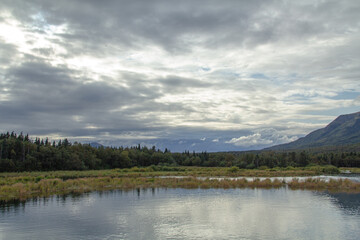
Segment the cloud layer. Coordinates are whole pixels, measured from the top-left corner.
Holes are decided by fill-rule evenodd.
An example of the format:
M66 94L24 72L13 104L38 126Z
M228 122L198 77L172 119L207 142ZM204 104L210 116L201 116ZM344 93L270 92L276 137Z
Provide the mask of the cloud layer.
M76 140L90 141L94 140L111 145L129 145L140 143L178 150L206 150L210 151L256 149L293 140L313 130L324 126L338 115L359 111L360 43L360 1L221 1L150 1L66 1L56 2L41 0L24 1L14 0L0 2L0 131L24 131L37 136L66 137Z

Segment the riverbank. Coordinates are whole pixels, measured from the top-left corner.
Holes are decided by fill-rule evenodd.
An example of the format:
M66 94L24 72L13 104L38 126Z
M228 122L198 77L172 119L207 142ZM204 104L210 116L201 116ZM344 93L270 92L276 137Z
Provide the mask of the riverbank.
M238 179L224 179L220 180L216 179L199 179L194 177L176 178L163 178L125 177L121 178L101 177L95 178L82 178L65 180L57 179L43 179L38 182L17 183L10 185L4 185L0 187L0 200L4 201L8 201L16 199L23 200L35 197L47 197L53 195L60 195L89 192L94 191L102 191L119 189L123 190L153 188L212 188L273 188L288 187L291 189L302 189L324 191L360 193L360 183L351 181L347 179L341 179L326 181L314 178L309 178L304 181L300 181L296 178L287 183L278 179L272 180L268 178L263 180L257 179L250 181L244 178Z
M311 178L301 181L295 177L306 176L316 176L325 173L323 169L310 168L249 170L242 170L235 168L208 168L186 167L166 167L157 169L149 168L116 169L112 170L84 171L65 171L43 172L3 173L0 174L0 200L7 201L16 199L25 200L34 197L45 197L53 195L58 195L120 189L153 188L273 188L288 187L292 189L299 189L322 190L342 192L360 192L360 183L345 179L332 179L325 181L318 178ZM276 179L271 180L270 177L294 177L292 180L287 182ZM215 176L221 176L226 178L220 179L209 179ZM252 177L255 179L250 181L244 177ZM180 178L168 177L165 176L184 176ZM238 177L235 179L230 179L225 177ZM258 177L265 177L266 179L259 180Z
M150 166L148 167L143 167L139 168L137 167L121 169L97 170L79 171L53 171L31 172L6 172L0 173L0 187L1 185L1 179L8 178L24 178L24 180L29 179L36 178L39 180L52 178L69 179L73 179L85 177L144 177L167 176L189 176L212 177L218 177L222 176L233 177L285 177L290 176L294 177L299 176L314 176L324 174L337 174L343 171L349 171L348 169L337 168L333 166L312 166L301 168L289 167L283 168L241 169L237 167L181 167L159 166ZM351 173L354 171L360 173L360 168L350 168Z

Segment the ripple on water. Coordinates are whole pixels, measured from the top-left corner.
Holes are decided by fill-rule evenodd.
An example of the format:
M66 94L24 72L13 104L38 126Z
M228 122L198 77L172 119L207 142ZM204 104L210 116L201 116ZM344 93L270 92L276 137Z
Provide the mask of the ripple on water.
M316 192L300 190L295 191L283 188L278 189L165 189L123 191L95 192L77 196L42 198L8 206L2 206L0 216L0 239L356 239L360 234L360 194L355 194Z

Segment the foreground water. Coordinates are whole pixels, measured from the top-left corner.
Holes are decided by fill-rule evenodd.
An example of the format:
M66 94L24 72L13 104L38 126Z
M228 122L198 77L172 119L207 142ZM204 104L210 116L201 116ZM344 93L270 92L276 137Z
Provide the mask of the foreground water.
M36 199L22 203L8 203L0 205L0 239L358 239L360 235L360 194L335 194L307 191L283 189L206 189L156 189L106 192L102 193L95 192L78 196L55 197L43 199Z

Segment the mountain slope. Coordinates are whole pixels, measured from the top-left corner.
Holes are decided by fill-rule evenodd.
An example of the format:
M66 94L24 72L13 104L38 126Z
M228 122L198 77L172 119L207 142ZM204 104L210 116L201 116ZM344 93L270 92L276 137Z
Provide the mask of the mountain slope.
M290 143L278 145L268 148L268 150L281 150L298 149L314 147L329 146L334 146L345 145L349 144L360 143L360 112L351 114L341 115L324 128L316 130L312 132L306 136L295 141Z
M103 147L103 145L97 142L91 142L87 144L91 145L89 146L96 148Z

